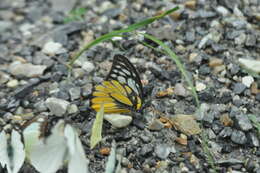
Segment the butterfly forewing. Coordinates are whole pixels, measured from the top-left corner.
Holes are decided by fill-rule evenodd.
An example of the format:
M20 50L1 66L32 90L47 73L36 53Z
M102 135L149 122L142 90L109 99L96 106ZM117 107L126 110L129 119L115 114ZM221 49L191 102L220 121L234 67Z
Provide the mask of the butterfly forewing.
M141 82L137 71L134 67L128 60L127 58L121 55L115 55L112 67L105 81L102 82L102 84L95 86L94 91L92 94L91 104L91 108L97 111L101 108L101 104L104 104L104 109L105 113L122 113L129 112L132 110L137 110L141 109L141 107L143 100L143 94Z
M106 79L107 80L116 80L120 82L121 84L125 84L135 91L135 93L141 97L142 100L143 98L143 91L141 81L138 73L134 66L132 64L125 56L121 55L115 55L112 67Z

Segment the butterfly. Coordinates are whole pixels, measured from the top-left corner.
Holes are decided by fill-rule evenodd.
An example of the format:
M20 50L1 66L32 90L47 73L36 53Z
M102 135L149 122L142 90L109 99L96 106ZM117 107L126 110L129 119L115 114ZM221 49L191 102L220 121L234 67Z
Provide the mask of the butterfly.
M140 78L138 73L136 69L133 65L125 56L118 54L114 56L112 67L108 75L104 81L100 84L95 86L92 95L90 102L90 107L97 112L100 110L102 103L104 107L104 113L127 113L133 111L137 111L141 110L143 103L144 98L143 94L143 90Z

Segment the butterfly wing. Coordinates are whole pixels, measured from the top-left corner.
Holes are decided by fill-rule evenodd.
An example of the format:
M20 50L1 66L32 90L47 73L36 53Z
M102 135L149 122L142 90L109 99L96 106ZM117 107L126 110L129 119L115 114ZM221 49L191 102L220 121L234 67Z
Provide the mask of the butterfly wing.
M143 91L141 81L136 69L130 62L127 58L121 55L115 55L113 62L112 67L106 79L102 84L95 86L94 91L92 94L93 98L91 100L91 105L92 109L98 111L103 103L104 105L104 113L122 113L129 112L132 110L137 110L141 109L142 104L143 100Z

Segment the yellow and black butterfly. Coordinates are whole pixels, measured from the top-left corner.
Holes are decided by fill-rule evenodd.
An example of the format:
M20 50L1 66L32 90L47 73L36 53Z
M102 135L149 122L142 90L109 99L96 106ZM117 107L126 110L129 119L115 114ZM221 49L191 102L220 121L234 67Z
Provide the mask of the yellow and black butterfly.
M115 55L113 61L112 67L105 81L100 84L95 86L92 94L91 101L91 108L95 110L96 112L100 110L102 103L104 106L104 113L124 113L141 110L143 103L143 90L140 78L137 71L133 65L125 56L121 55Z

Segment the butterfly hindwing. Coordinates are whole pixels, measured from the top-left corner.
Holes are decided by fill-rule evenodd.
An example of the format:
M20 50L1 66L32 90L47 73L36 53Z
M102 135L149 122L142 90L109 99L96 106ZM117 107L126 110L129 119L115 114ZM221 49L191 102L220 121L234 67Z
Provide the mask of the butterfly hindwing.
M121 55L115 55L113 62L112 67L105 81L95 87L92 95L91 104L91 108L97 111L100 109L102 104L104 105L104 113L123 113L141 109L141 106L143 101L143 97L141 81L136 69L134 67L128 60L127 58Z

